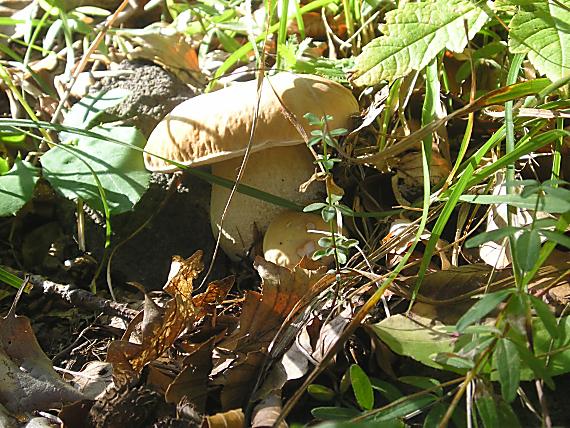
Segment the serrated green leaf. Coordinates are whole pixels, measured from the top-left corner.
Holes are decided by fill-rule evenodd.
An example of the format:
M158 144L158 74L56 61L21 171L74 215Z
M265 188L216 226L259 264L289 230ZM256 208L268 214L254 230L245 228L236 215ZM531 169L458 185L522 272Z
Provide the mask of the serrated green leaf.
M457 331L462 332L469 326L479 321L493 310L514 291L512 290L504 290L486 295L468 310L459 320L456 325Z
M90 167L95 172L104 190L111 214L117 214L131 210L148 187L150 173L145 169L141 152L128 146L118 145L105 140L88 137L80 137L76 145L64 145L50 149L41 159L45 177L52 185L58 191L68 198L74 200L80 197L93 208L101 210L102 204L99 189ZM107 127L101 126L92 129L99 134L122 141L135 147L143 148L146 142L145 138L136 128L128 127Z
M560 0L555 2L547 0L534 0L536 1L522 3L518 11L512 19L509 26L509 47L512 53L527 53L529 59L539 72L545 75L553 82L570 74L570 0Z
M502 338L498 340L493 356L494 361L498 371L502 395L506 402L511 402L515 397L520 381L520 358L516 347L508 338Z
M372 410L374 403L374 396L372 386L369 378L362 368L356 364L350 366L350 379L355 397L360 407L365 410Z
M455 52L461 52L467 44L465 25L467 25L469 39L473 38L489 18L487 14L490 10L489 4L481 1L452 0L446 1L409 2L402 7L386 13L385 19L386 23L381 27L384 35L374 40L364 48L362 54L357 57L351 78L357 86L375 85L384 80L392 81L409 73L413 70L421 70L428 64L445 48Z
M39 169L28 162L16 159L12 168L5 174L0 176L0 217L8 216L14 214L22 208L24 204L32 198L34 188L38 179Z

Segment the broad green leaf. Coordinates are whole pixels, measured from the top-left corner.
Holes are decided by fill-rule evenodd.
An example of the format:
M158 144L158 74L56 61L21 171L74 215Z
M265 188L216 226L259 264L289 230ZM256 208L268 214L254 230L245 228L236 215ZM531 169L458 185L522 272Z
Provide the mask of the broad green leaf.
M517 347L520 359L523 364L523 369L521 372L521 379L526 380L535 378L543 380L551 389L555 388L550 372L546 366L545 360L538 357L531 353L527 346L527 343L513 342Z
M371 410L374 405L374 395L371 383L369 378L362 368L356 364L350 366L350 378L354 394L360 407L365 410Z
M516 347L508 338L502 338L498 340L493 356L494 362L498 370L498 374L501 387L502 396L507 402L511 402L516 397L516 393L520 382L520 358Z
M538 260L541 245L540 236L536 228L531 230L525 230L515 241L515 248L514 250L517 256L517 260L521 268L522 269L527 272L533 268Z
M119 88L114 88L107 91L102 91L96 94L91 94L84 97L72 107L63 121L63 125L76 128L84 129L88 129L95 125L95 121L102 115L105 110L114 107L122 101L129 95L130 91ZM71 138L75 138L76 134L61 131L60 136L61 141L65 141Z
M112 214L117 214L131 210L148 187L150 173L145 169L141 152L128 146L114 144L108 141L89 137L80 137L76 144L65 144L51 149L42 156L42 164L45 178L51 183L53 187L66 197L73 200L81 198L94 208L101 210L102 206L100 192L95 178L91 170L92 169L103 187L108 205ZM122 141L134 147L143 148L146 142L144 137L137 129L130 127L105 127L101 126L92 129L98 134Z
M360 415L360 412L356 409L352 408L338 407L317 407L311 410L312 416L318 419L325 420L348 420Z
M464 374L469 367L454 367L437 353L447 353L450 357L475 339L470 334L463 334L458 338L447 333L451 327L429 319L416 317L415 321L402 315L395 315L372 326L373 330L394 352L414 359L428 366ZM570 372L570 315L559 320L558 335L554 340L540 318L536 317L532 320L533 339L536 356L531 355L528 350L524 356L523 351L517 343L519 355L523 362L520 371L520 379L525 380L533 379L538 376L551 384L550 377ZM491 380L498 380L498 374L495 370L491 375ZM484 367L482 373L489 373L491 367ZM544 366L548 354L548 367Z
M27 202L32 198L34 188L38 179L39 169L28 162L16 159L12 168L5 174L0 176L0 217L3 217L15 214Z
M512 53L527 53L529 59L539 72L545 75L554 82L570 74L570 0L553 1L545 0L535 0L531 2L521 2L518 11L512 19L509 26L509 47Z
M454 367L458 369L466 370L470 369L474 367L474 362L470 359L465 358L460 356L456 354L443 353L439 353L435 355L434 360L448 366Z
M440 369L450 368L435 360L434 356L440 353L450 353L454 350L454 346L457 338L446 332L446 327L440 323L432 324L431 320L414 316L414 319L401 315L394 315L372 326L373 330L380 338L384 342L395 352L399 354L408 356L428 366Z
M495 293L488 294L483 297L464 314L459 320L456 325L457 331L462 332L469 326L479 321L493 310L514 291L512 290L503 290Z
M465 25L467 25L469 39L473 38L489 18L490 8L489 4L483 1L451 0L445 1L408 2L402 7L386 13L385 24L380 27L384 35L374 40L364 47L363 52L356 59L355 67L352 71L353 82L358 86L372 86L384 80L392 81L409 73L413 70L421 70L434 59L439 52L446 48L455 52L462 52L467 44Z
M459 198L461 201L479 204L501 204L505 203L519 208L535 210L553 213L563 213L570 210L570 200L561 199L553 197L540 197L534 196L524 198L520 195L513 194L511 195L463 195Z

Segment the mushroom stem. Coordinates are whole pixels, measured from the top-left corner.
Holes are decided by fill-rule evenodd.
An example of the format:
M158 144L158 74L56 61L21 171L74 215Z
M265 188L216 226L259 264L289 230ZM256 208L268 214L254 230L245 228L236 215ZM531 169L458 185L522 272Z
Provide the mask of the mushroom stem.
M313 182L306 193L299 192L299 186L311 177L314 171L313 158L308 148L302 143L292 146L277 147L250 154L245 170L242 176L241 183L287 199L298 204L304 205L319 199L319 193L324 193L324 185L320 182ZM262 233L264 233L272 219L286 209L250 196L235 192L224 219L220 246L232 260L238 260L247 254L255 243L254 226ZM214 185L212 189L210 210L212 231L216 237L220 227L220 220L231 190L221 186ZM228 179L235 180L242 160L241 158L235 158L212 165L212 174Z

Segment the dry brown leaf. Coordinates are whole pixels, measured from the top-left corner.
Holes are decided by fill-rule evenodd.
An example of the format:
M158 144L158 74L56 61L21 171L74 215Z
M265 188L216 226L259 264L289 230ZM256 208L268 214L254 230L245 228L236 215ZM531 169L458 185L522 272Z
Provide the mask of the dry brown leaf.
M83 399L83 395L62 380L53 368L51 361L43 351L38 343L28 318L15 315L15 307L22 291L20 290L7 316L0 320L0 402L9 410L13 412L20 412L45 409L57 405Z
M234 349L240 352L245 353L266 348L273 339L276 333L297 303L304 296L311 293L315 285L324 275L324 269L310 276L303 268L303 261L292 270L274 264L257 257L254 263L255 267L262 279L262 293L250 291L246 293L245 300L239 322L239 327L221 346L227 345L227 349Z
M165 304L163 308L157 309L153 303L149 303L146 297L145 314L143 318L143 335L141 344L130 343L127 336L119 341L115 341L110 344L107 355L107 361L113 363L115 377L119 379L132 376L141 371L144 365L160 356L170 347L183 331L196 317L196 310L192 299L193 281L203 269L202 258L202 252L198 251L193 255L185 260L175 256L173 263L179 265L178 271L169 281L163 289L173 298ZM132 330L130 325L128 331Z
M222 303L235 282L235 276L230 276L220 280L211 282L208 286L205 292L197 295L193 299L193 303L199 310L198 317L200 317L213 314L216 306Z
M212 360L212 354L216 337L213 337L206 342L199 345L192 354L188 355L184 360L183 364L184 368L169 386L165 395L166 401L177 404L184 396L191 403L196 410L202 413L205 411L209 375L213 367Z
M238 409L236 410L231 410L226 412L220 413L210 416L205 417L208 428L243 428L245 425L245 418L242 410Z
M187 83L199 83L201 79L201 74L198 61L198 57L195 50L192 46L192 42L190 37L170 27L154 27L139 29L120 30L116 33L123 38L128 49L128 57L130 60L139 59L145 59L150 60L162 66L175 74L183 81Z
M221 395L222 409L240 408L246 405L250 400L250 394L260 374L260 370L266 358L266 353L259 351L253 351L246 354L245 358L241 358L234 362L230 368L223 373L221 379L216 379L215 384L223 383L224 386Z
M266 428L273 427L282 410L282 403L280 393L276 392L263 400L254 408L252 416L252 428ZM282 421L276 426L279 428L285 428L289 425Z
M334 275L325 275L325 268L312 273L307 268L311 265L305 258L292 270L274 264L259 257L255 260L254 266L262 278L262 294L251 291L247 292L239 321L239 325L235 332L217 346L232 351L238 356L231 361L221 358L217 361L218 367L226 363L214 383L224 386L221 393L222 409L230 409L244 405L253 388L262 376L262 368L268 354L268 348L279 332L279 343L272 348L281 350L276 353L272 351L272 357L280 356L289 346L295 336L280 331L293 310L300 302L313 294L315 290L334 281Z

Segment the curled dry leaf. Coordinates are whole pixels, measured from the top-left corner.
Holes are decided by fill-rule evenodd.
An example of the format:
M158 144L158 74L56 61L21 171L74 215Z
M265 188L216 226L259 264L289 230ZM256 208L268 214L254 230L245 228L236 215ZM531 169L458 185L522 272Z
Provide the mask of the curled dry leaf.
M202 252L198 251L184 261L178 258L174 261L180 264L179 270L163 288L173 298L167 302L163 308L157 309L155 303L146 298L143 321L143 335L141 344L132 343L128 341L129 337L124 337L119 341L115 341L110 344L106 360L113 364L115 377L120 378L128 377L140 372L146 363L154 360L170 347L186 327L195 319L197 311L192 300L193 281L203 269L202 258ZM131 324L126 332L133 330Z
M198 251L186 260L177 256L173 257L172 269L169 280L164 289L172 298L163 307L159 307L145 294L145 303L142 317L137 316L128 327L123 338L110 344L106 360L113 364L115 377L123 380L139 373L147 363L156 359L172 346L174 342L184 330L203 317L214 312L215 306L224 299L234 283L234 276L210 283L204 293L192 297L193 282L203 269L202 252ZM142 343L138 344L129 341L132 331L141 322L142 336Z
M245 424L245 417L242 410L238 409L215 414L211 416L206 416L206 422L208 428L243 428Z
M44 409L64 403L80 400L84 398L82 394L63 381L55 371L50 360L41 348L35 336L28 318L15 315L15 307L22 291L21 288L8 315L0 320L0 402L9 410L13 412L21 412Z
M227 363L227 367L221 370L215 382L224 386L221 394L222 408L229 409L242 406L263 372L262 368L271 349L271 357L280 357L291 344L297 332L281 330L293 311L305 308L300 302L308 303L308 297L334 281L334 275L324 273L324 267L314 273L306 270L310 263L304 258L293 270L273 264L259 257L255 260L254 265L262 279L262 293L247 291L238 328L217 347L233 351L237 358L230 362L219 359L217 367ZM272 343L279 333L279 342Z

